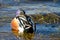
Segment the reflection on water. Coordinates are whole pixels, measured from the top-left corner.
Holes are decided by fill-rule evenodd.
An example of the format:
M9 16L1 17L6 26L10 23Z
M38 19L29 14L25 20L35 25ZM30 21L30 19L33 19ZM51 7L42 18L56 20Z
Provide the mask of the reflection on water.
M18 31L14 30L12 30L13 34L17 37L22 40L32 40L34 37L34 33L27 33L19 34Z
M58 33L50 33L50 35L47 31L47 34L39 33L27 33L19 34L18 31L14 30L12 30L12 33L20 40L60 40L60 33L56 32ZM49 34L49 35L48 36L48 34Z
M45 26L45 24L38 24L36 25L36 32L35 33L23 33L23 34L19 34L18 31L14 30L11 31L11 28L10 28L11 26L9 26L10 24L7 24L6 26L3 27L0 27L0 33L1 31L5 32L5 31L10 32L11 31L13 34L11 35L11 34L8 33L8 34L7 33L6 34L4 33L3 37L6 39L6 38L12 37L12 39L15 39L15 38L13 38L13 36L12 35L14 34L18 38L17 40L19 39L19 40L60 40L60 31L59 31L60 30L60 26L56 26L56 27L51 27L52 25L47 25L47 27ZM5 36L4 35L6 35L7 34L9 37L7 37L5 38ZM2 36L0 35L2 37ZM56 25L56 24L55 25ZM10 36L9 35L10 35ZM9 40L10 40L10 39Z

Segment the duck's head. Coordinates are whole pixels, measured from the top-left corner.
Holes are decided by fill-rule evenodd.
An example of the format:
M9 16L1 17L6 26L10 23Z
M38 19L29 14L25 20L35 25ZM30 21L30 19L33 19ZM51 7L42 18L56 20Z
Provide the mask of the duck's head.
M18 9L16 13L16 17L21 15L25 15L25 11L22 9Z

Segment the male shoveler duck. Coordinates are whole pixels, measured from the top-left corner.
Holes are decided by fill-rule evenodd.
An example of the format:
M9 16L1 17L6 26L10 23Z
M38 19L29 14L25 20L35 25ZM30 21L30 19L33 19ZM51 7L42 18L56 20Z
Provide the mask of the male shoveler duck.
M18 10L16 14L16 17L11 21L11 25L12 29L18 31L18 33L28 32L33 33L33 28L34 24L31 18L31 17L26 15L24 10Z

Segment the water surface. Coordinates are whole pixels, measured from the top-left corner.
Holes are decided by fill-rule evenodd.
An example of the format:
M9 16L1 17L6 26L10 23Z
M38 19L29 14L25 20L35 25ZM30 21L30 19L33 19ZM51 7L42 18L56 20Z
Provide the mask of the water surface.
M39 2L39 3L20 3L19 5L16 6L10 6L3 8L0 9L0 38L2 40L2 39L5 39L5 40L8 39L8 40L13 40L16 39L16 38L20 40L26 40L29 39L29 40L60 40L60 31L59 31L60 30L60 25L59 24L54 24L54 27L52 27L53 26L53 24L36 24L36 32L32 34L28 34L28 33L23 35L22 37L20 36L17 33L18 37L14 36L14 33L12 32L12 30L11 30L11 25L10 25L11 20L15 17L15 14L17 9L21 8L25 10L26 14L35 14L35 13L51 13L52 12L60 13L60 5L56 3L53 3L53 2L42 2L41 3ZM12 34L13 36L10 36ZM6 33L3 33L6 32ZM6 35L6 34L8 34ZM7 37L5 38L5 37ZM10 37L12 37L10 38ZM15 33L16 33L16 32ZM5 35L4 34L5 34ZM8 37L9 36L9 37ZM9 38L9 39L8 38Z

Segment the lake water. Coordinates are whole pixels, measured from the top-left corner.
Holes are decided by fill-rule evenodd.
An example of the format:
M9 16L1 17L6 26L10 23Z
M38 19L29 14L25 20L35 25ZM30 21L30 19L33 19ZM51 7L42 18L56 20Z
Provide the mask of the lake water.
M11 33L12 32L10 22L12 19L14 17L15 17L16 10L20 8L24 9L26 13L26 14L30 14L41 13L49 13L53 12L60 13L60 5L57 3L49 2L45 3L47 2L40 2L42 3L38 2L40 3L20 3L19 5L15 6L11 6L4 8L0 8L0 24L1 24L0 28L0 32L7 32ZM36 24L36 32L34 33L32 39L30 35L30 37L26 37L30 40L59 40L60 38L60 30L59 32L60 28L60 24ZM25 40L27 38L25 37L19 37L19 40ZM13 40L15 39L13 38L12 36ZM11 20L9 20L10 18ZM6 19L6 17L7 17L7 18ZM53 26L55 27L52 27ZM5 39L5 38L4 37L4 39Z

